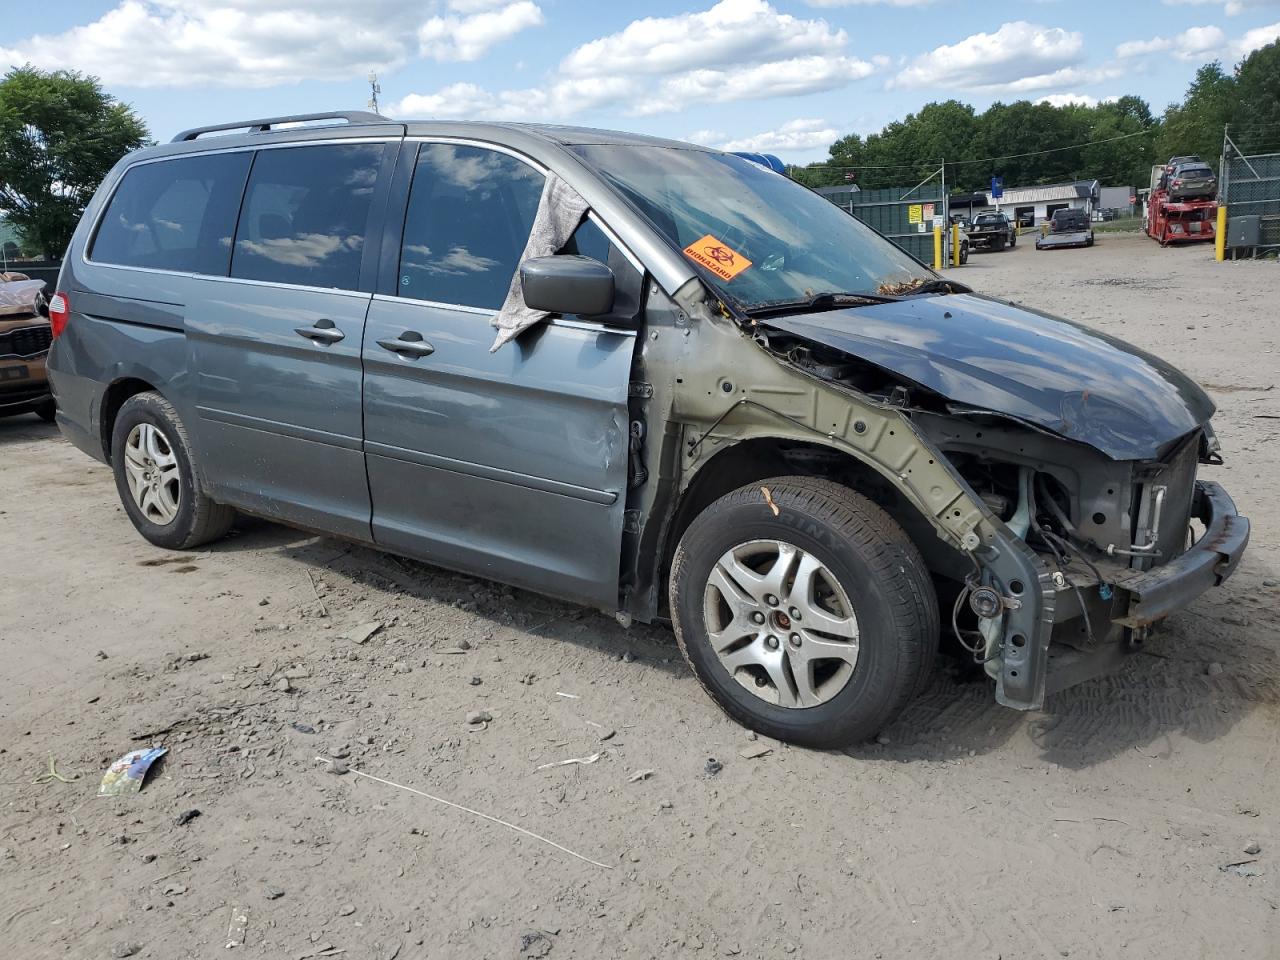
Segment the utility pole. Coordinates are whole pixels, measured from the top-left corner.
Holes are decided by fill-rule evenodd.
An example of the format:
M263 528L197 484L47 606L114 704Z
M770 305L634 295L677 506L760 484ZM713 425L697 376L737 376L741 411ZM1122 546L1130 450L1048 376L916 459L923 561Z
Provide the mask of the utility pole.
M379 112L378 96L381 92L381 88L378 82L377 76L375 72L370 72L368 76L371 92L371 96L368 102L369 108L375 113Z

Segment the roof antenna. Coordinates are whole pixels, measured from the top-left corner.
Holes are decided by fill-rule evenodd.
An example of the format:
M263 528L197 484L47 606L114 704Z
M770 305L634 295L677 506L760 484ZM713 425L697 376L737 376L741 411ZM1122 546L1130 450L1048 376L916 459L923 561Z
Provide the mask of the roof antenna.
M375 72L368 73L368 81L370 85L371 92L371 96L368 102L369 108L375 113L379 113L378 96L382 91Z

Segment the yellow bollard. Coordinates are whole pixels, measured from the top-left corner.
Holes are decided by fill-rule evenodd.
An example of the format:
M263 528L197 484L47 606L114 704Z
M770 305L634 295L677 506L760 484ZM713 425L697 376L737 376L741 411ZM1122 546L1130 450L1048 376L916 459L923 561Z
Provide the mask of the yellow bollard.
M1221 262L1225 260L1227 225L1227 209L1225 205L1219 205L1217 209L1217 218L1215 238L1215 261Z
M961 264L960 231L958 224L952 224L951 232L952 254L952 265L958 268Z
M933 228L934 242L934 270L940 270L943 268L942 241L942 228L939 226Z

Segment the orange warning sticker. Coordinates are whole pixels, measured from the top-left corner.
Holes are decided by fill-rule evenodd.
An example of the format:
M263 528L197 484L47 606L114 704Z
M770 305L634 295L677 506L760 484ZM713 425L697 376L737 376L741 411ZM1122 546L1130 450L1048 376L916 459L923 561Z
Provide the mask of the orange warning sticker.
M712 235L708 234L685 248L683 252L688 257L726 281L731 280L752 265L752 261L731 249Z

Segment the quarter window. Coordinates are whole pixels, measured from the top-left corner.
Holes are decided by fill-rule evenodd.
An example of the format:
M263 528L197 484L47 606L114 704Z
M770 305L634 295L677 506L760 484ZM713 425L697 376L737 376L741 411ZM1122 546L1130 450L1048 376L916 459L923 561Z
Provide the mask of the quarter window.
M544 176L517 158L484 148L447 144L423 144L419 152L407 209L397 288L400 296L496 310L504 300L530 233L544 184Z
M330 288L356 289L383 149L381 144L343 144L259 150L252 169L236 234L230 275L238 278Z
M226 276L235 219L251 157L248 152L178 158L137 165L126 172L109 203L89 252L90 259L100 263Z

